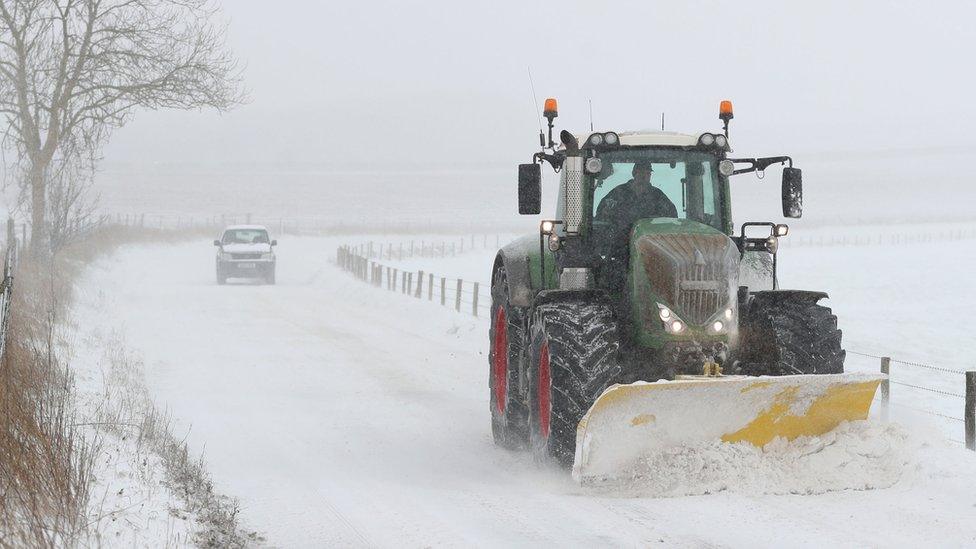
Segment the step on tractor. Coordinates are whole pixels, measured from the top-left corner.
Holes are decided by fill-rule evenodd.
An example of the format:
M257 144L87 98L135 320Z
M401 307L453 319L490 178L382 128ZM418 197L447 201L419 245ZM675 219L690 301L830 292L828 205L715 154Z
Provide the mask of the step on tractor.
M845 356L835 314L821 303L828 295L818 291L780 289L777 277L777 247L790 230L784 223L743 222L735 234L729 188L734 176L751 172L761 175L771 166L782 166L782 214L788 219L802 216L802 175L789 156L754 158L730 157L729 122L733 117L731 102L720 102L721 131L686 134L664 131L560 133L558 145L552 138L557 101L547 98L543 115L548 122L548 138L540 129L540 151L518 169L518 205L520 214L541 214L543 164L560 174L555 216L540 223L538 232L516 240L499 250L492 268L489 373L491 424L495 444L511 449L529 448L538 458L570 468L580 483L627 474L643 458L669 448L720 441L763 446L774 439L824 434L845 421L866 419L881 376L843 373Z

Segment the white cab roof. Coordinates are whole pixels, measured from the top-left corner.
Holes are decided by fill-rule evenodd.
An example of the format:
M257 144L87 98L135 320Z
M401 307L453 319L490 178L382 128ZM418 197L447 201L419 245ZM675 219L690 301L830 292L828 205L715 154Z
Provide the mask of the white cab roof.
M668 131L641 130L635 131L617 132L621 145L628 146L693 146L697 145L700 134L686 134ZM577 134L576 136L581 146L584 144L586 139L593 133L598 133L598 131Z
M235 225L227 226L223 231L240 229L243 230L263 230L267 231L266 227L262 225L258 225L250 224L252 225L244 224L239 225Z

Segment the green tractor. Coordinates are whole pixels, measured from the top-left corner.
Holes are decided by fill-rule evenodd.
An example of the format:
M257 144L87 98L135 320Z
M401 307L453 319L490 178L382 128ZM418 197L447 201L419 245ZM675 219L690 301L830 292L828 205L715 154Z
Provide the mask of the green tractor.
M537 215L541 209L541 169L544 162L560 175L554 219L542 221L538 233L515 240L498 252L492 268L489 379L492 432L497 445L512 449L530 448L539 458L575 468L580 474L604 474L634 458L635 452L712 437L761 445L774 437L824 433L845 419L866 418L878 379L843 374L845 356L836 317L820 301L828 296L822 292L779 289L776 274L777 243L788 231L786 224L743 223L735 234L730 197L730 177L782 164L782 205L785 218L801 216L802 176L789 157L731 158L727 124L732 117L731 102L723 101L719 110L724 132L691 134L668 132L594 132L578 136L562 130L559 145L553 142L553 121L557 116L555 99L548 99L544 113L549 129L548 141L540 131L542 150L518 170L519 213Z

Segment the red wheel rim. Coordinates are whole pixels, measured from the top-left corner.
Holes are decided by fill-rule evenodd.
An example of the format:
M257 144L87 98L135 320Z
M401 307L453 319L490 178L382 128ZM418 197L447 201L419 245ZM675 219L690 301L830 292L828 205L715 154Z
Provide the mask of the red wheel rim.
M543 344L540 352L539 363L538 390L538 399L539 424L540 434L545 438L549 436L551 407L551 385L550 356L547 342Z
M495 332L493 344L494 353L493 358L492 368L494 387L494 394L496 407L499 413L504 413L507 384L508 356L507 341L507 324L505 311L504 307L499 307L495 320Z

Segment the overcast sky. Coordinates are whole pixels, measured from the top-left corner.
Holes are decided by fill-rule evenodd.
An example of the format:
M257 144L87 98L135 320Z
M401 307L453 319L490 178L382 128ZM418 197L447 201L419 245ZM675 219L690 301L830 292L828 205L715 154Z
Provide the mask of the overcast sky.
M560 102L559 128L587 129L589 98L597 127L620 130L658 127L664 110L668 129L692 131L718 128L717 103L726 98L734 101L733 142L739 154L768 154L917 147L969 146L974 132L973 83L974 3L956 2L681 2L462 2L225 0L222 15L229 23L228 45L243 62L250 102L229 113L167 111L138 113L105 150L106 163L204 162L335 163L357 166L408 161L434 165L458 162L512 163L528 159L536 145L538 122L526 72L531 68L539 101L554 95Z

